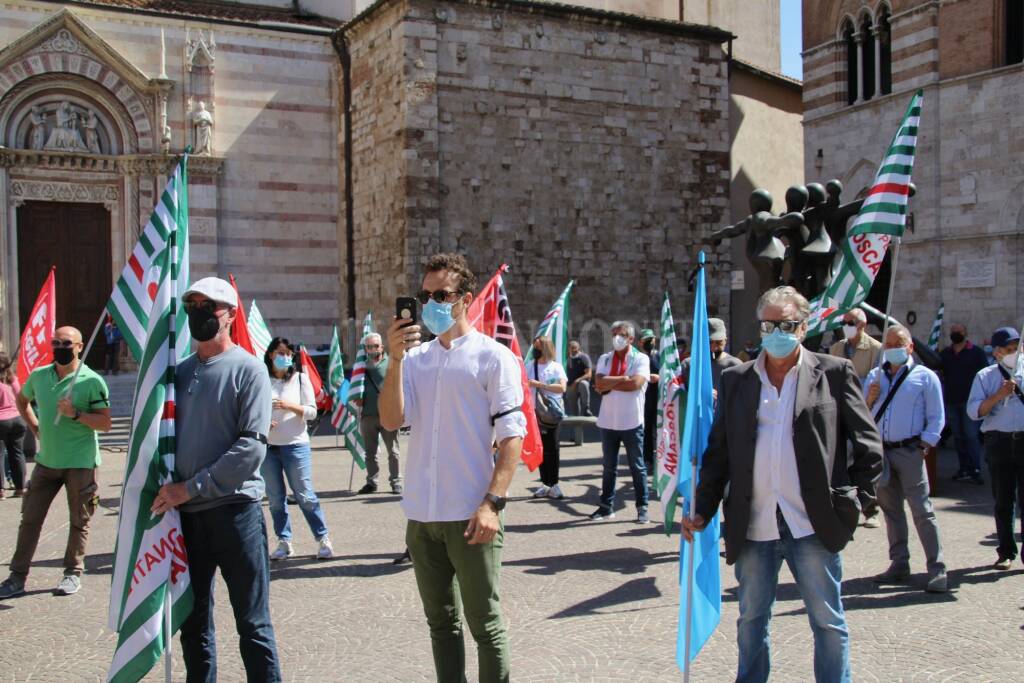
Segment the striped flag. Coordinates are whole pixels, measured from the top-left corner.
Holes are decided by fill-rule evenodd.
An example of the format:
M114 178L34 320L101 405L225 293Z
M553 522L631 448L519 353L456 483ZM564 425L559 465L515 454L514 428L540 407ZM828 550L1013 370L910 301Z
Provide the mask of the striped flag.
M257 305L255 300L253 300L250 307L247 319L247 326L254 353L257 358L262 360L265 354L267 348L272 340L272 336L266 323Z
M337 326L335 324L333 331L328 364L328 384L330 387L333 395L335 395L345 379L344 370L344 355L341 350Z
M935 319L933 323L930 335L927 343L930 349L934 351L938 349L939 340L940 341L944 315L944 303L940 303Z
M917 90L876 174L874 182L848 232L847 239L841 246L835 271L824 292L811 302L811 314L808 324L808 337L839 327L844 312L858 305L866 299L876 276L883 264L886 253L893 237L900 238L905 228L910 184L915 154L924 92Z
M661 316L661 329L659 353L661 360L656 436L656 470L654 478L655 487L660 498L664 517L664 531L670 535L674 521L678 497L680 428L680 411L686 404L686 395L681 374L682 364L679 355L669 297L666 291L664 298Z
M158 288L160 266L154 260L165 248L170 233L176 226L178 207L168 204L174 195L165 190L156 206L115 286L106 308L121 331L125 341L136 361L141 363L144 345L149 327L148 322ZM186 274L183 280L187 281L187 266L189 262L189 240L185 238L177 241L177 260ZM185 175L183 159L168 184L168 188L185 188L181 183Z
M570 317L569 308L569 296L575 281L571 280L565 288L536 330L534 337L546 336L551 338L555 348L555 358L564 368L567 364L568 350L568 325ZM532 343L526 347L528 354L532 349Z
M354 363L350 380L350 388L348 396L348 402L362 399L365 391L365 384L366 362L367 356L364 345L364 340L367 335L372 334L374 330L371 313L367 313L363 323L362 332L358 344L358 348L356 358Z
M366 336L374 332L371 312L367 314L363 322L362 333L359 340L357 353L350 380L340 386L335 401L335 408L330 422L343 437L345 445L360 468L365 470L365 446L359 428L359 416L361 411L354 401L362 400L365 390L366 362L367 356L363 342ZM338 352L340 356L340 346Z
M168 647L172 637L192 609L193 600L184 541L181 533L180 516L176 508L156 517L149 510L161 486L172 481L175 453L175 374L177 362L189 352L189 336L180 302L188 284L188 263L177 259L187 251L188 227L186 156L180 163L163 194L149 225L160 224L165 236L161 249L149 254L155 288L146 313L146 334L140 339L142 351L136 385L131 434L121 497L108 618L110 628L118 632L118 641L108 675L108 682L133 683L143 678Z

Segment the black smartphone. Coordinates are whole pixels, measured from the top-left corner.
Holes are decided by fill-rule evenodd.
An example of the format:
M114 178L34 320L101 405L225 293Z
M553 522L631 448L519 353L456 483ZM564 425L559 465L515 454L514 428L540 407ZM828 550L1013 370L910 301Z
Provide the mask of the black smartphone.
M417 320L417 312L418 302L416 298L412 297L396 297L396 317L404 322L404 324L415 324Z

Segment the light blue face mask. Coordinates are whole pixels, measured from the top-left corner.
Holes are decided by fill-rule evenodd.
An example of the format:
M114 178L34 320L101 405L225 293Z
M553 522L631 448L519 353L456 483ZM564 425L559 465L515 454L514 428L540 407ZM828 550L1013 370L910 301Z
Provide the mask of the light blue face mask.
M909 353L906 347L900 347L896 348L884 349L884 360L894 366L899 366L905 364L909 358Z
M454 303L446 303L440 304L432 299L422 308L422 319L427 328L436 336L440 336L449 330L456 323L451 314Z
M799 337L793 333L785 333L776 327L768 336L762 336L762 348L770 355L777 358L784 358L793 353L800 341Z
M273 358L273 362L275 369L282 370L286 370L292 366L292 357L288 356L276 355Z

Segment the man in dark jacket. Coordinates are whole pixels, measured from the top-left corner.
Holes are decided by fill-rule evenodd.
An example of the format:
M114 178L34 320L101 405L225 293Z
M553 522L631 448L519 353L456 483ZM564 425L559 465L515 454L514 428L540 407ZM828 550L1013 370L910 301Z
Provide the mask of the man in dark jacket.
M960 465L953 481L971 481L977 484L984 484L981 472L981 459L982 451L980 423L968 416L966 406L974 378L978 371L988 366L988 360L984 350L967 339L967 327L957 322L950 327L950 344L940 352L941 370L946 419L953 435Z
M770 665L768 631L781 560L785 557L804 599L815 641L815 679L820 682L850 681L849 636L841 599L842 562L839 553L853 536L860 512L858 499L873 507L875 486L882 470L882 445L878 430L865 404L853 365L844 359L809 352L799 345L806 334L809 304L793 287L779 287L765 292L757 306L764 353L755 362L729 368L722 375L715 421L701 470L694 515L683 521L683 534L688 539L716 513L728 483L731 489L724 505L726 528L726 561L735 565L739 586L738 681L767 681ZM846 445L852 443L852 458L847 458Z

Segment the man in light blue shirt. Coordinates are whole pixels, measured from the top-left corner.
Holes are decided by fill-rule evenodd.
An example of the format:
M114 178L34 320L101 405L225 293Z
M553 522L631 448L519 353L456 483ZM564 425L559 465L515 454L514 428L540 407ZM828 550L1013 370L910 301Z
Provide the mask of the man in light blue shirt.
M883 367L871 370L865 380L865 393L868 407L872 410L883 439L884 467L877 493L878 502L884 514L889 544L890 568L873 579L877 583L893 583L905 580L910 574L908 531L903 501L909 504L916 528L926 555L929 578L926 588L927 592L946 592L947 578L937 521L929 495L925 458L928 449L937 445L945 422L942 388L938 376L925 366L913 363L913 339L905 327L897 325L889 328L885 338Z
M1014 328L1004 327L996 331L992 337L993 354L996 360L995 364L979 371L973 381L967 405L967 414L971 419L982 420L981 430L984 436L986 461L988 465L995 505L994 510L998 540L998 559L994 565L994 569L1009 570L1018 553L1018 548L1013 535L1013 518L1015 498L1024 501L1024 396L1021 392L1019 358L1020 335ZM1024 517L1020 523L1024 530Z

